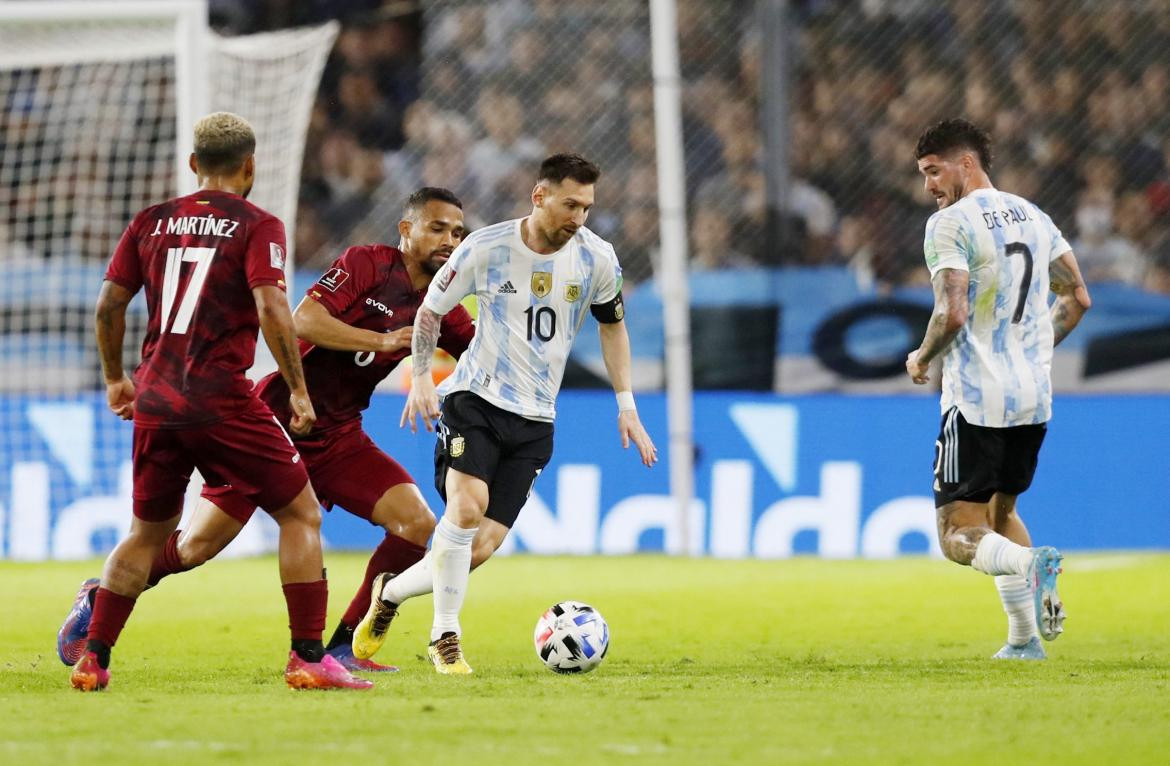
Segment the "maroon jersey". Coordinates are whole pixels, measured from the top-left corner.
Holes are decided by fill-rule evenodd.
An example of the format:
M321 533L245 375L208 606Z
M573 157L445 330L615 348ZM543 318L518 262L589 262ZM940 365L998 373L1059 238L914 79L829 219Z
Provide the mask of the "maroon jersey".
M246 410L255 397L245 372L253 363L260 320L251 289L265 284L284 288L284 227L277 218L235 194L219 191L201 191L142 210L132 221L117 246L105 278L134 293L145 287L148 310L148 326L142 349L142 361L136 372L135 425L150 428L203 426Z
M306 293L327 309L332 316L351 326L377 332L388 332L412 325L426 292L414 288L400 250L383 244L348 248ZM300 347L307 386L317 417L314 431L322 431L360 419L376 387L410 352L409 347L390 353L339 351L318 347L301 340ZM456 357L460 356L472 340L474 327L471 317L461 305L443 317L438 346ZM272 373L257 384L259 394L284 424L290 422L289 390L279 373Z

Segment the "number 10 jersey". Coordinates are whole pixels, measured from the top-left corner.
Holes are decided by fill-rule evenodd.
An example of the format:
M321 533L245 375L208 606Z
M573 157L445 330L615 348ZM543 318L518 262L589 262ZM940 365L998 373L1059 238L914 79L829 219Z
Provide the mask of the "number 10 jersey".
M927 224L923 251L932 279L942 268L969 271L968 317L965 325L943 355L942 412L956 405L969 424L991 427L1006 427L1047 422L1051 416L1051 364L1054 339L1048 304L1050 262L1072 249L1047 214L1024 198L994 189L980 189L932 215Z
M539 254L526 246L521 237L522 218L485 227L467 236L433 280L423 304L440 315L449 312L464 296L475 294L479 305L475 337L451 376L439 388L441 396L456 391L469 391L502 409L529 419L552 422L555 417L555 403L572 343L592 305L612 302L621 289L621 270L612 246L585 227L581 227L557 253Z

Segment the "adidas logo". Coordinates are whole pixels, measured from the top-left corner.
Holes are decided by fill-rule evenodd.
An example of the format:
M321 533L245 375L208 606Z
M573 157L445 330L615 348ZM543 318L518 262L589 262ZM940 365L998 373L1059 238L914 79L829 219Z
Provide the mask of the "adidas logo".
M516 294L517 292L510 280L501 285L497 294Z

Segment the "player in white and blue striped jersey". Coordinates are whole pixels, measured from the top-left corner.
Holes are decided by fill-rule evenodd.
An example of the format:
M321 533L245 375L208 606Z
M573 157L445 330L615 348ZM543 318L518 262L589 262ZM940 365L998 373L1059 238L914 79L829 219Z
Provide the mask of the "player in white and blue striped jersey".
M436 450L436 487L448 504L434 534L431 550L423 560L387 582L371 605L371 615L361 625L377 625L376 610L392 611L400 599L429 590L434 593L435 617L428 651L438 673L463 674L472 672L462 655L459 619L470 568L481 563L501 545L552 453L555 403L573 340L589 312L598 320L604 360L617 396L619 435L623 448L634 442L646 466L656 463L657 451L638 418L630 383L630 347L624 321L621 270L611 245L583 226L594 201L594 186L600 174L597 166L576 154L558 154L544 160L531 196L533 208L530 216L485 227L466 237L434 278L415 319L412 347L415 376L401 422L414 428L419 415L428 431L440 413L438 395L444 394ZM469 294L478 297L476 336L450 376L437 392L429 373L441 318ZM375 651L383 638L364 634L354 640L354 653Z
M1008 641L995 658L1043 659L1046 654L1035 633L1052 641L1063 631L1064 610L1055 586L1063 556L1049 545L1032 549L1030 535L1016 511L1016 497L1030 486L1051 411L1051 363L1053 348L1075 327L1091 302L1070 246L1046 213L1026 199L994 188L988 175L991 165L990 136L970 122L946 120L927 129L919 139L915 156L927 190L940 207L927 223L924 250L934 289L935 305L922 345L907 357L906 370L916 384L925 384L931 360L942 357L942 425L936 445L934 489L941 546L947 558L994 576L1009 620ZM1050 307L1048 292L1057 294Z

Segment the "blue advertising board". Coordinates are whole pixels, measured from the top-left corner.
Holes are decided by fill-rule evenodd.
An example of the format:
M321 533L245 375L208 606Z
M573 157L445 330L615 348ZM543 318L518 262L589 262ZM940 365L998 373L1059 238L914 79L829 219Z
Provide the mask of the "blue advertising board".
M939 417L936 401L929 397L781 396L726 392L695 395L696 488L688 535L691 553L730 558L810 554L828 557L884 557L937 551L930 484ZM1167 479L1170 475L1170 398L1154 396L1059 396L1033 487L1020 501L1021 513L1036 540L1070 549L1170 548ZM0 553L11 559L77 558L103 553L125 532L130 518L130 427L108 413L100 396L62 402L16 397L0 399L0 425L10 437L0 443ZM520 552L581 554L680 551L679 516L669 496L664 396L640 396L639 411L665 460L651 470L641 465L634 449L620 449L612 393L567 391L560 398L554 459L540 478L502 553ZM443 508L432 484L433 436L398 429L403 396L378 394L366 416L367 432L411 471L437 513ZM379 529L338 509L326 516L322 532L333 549L369 549L382 537ZM258 513L246 553L271 549L273 538L262 531L267 519Z

